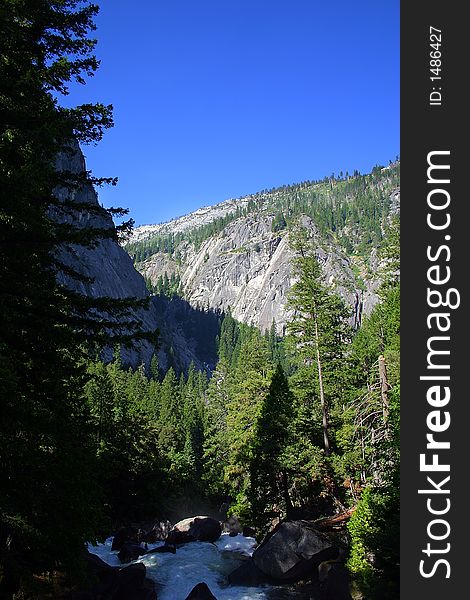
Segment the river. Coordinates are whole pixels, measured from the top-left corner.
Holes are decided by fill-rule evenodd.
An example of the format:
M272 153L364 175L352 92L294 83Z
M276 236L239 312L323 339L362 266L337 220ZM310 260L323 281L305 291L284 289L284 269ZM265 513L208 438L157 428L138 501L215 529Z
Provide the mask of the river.
M204 581L218 600L314 600L319 598L315 586L306 586L299 588L288 586L275 586L245 587L228 585L227 576L252 554L256 546L256 539L239 534L233 537L224 532L216 543L200 542L193 542L178 546L176 554L166 553L158 553L141 556L136 562L143 562L147 569L147 576L155 581L158 600L185 600L195 585ZM111 566L122 566L117 556L118 552L111 550L113 538L108 538L105 542L96 546L91 545L87 548ZM154 544L148 544L149 550L161 546L165 543L159 542Z

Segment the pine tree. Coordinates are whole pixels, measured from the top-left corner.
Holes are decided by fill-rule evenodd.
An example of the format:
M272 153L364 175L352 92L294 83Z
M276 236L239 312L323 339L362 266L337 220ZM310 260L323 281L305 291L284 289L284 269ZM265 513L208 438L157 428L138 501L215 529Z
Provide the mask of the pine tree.
M299 365L298 379L303 378L304 394L307 389L310 395L318 399L321 410L322 435L325 454L329 455L331 451L329 406L333 399L335 379L341 367L341 363L344 359L344 346L350 335L345 322L347 312L341 299L323 284L321 268L315 255L315 249L306 232L301 230L296 237L292 235L291 242L297 255L294 264L297 279L290 292L289 305L294 312L293 316L288 326L288 331L296 360Z
M57 278L59 271L78 280L84 280L73 268L62 264L60 250L67 244L91 245L105 235L117 239L117 230L79 230L53 218L58 211L72 216L83 208L63 198L79 186L103 183L107 180L55 169L57 155L73 152L78 142L97 142L112 123L111 107L87 104L73 108L61 108L58 99L72 81L84 82L84 77L93 73L99 63L93 54L94 41L87 37L98 9L90 3L71 0L40 0L33 2L5 0L0 9L0 80L3 86L0 101L0 186L2 194L0 213L0 316L2 323L0 345L2 422L0 426L1 484L0 511L0 595L9 599L33 573L62 567L70 573L80 567L82 550L86 541L95 539L101 531L101 502L96 472L96 438L90 413L83 390L87 378L84 348L93 347L93 340L108 341L112 326L95 319L89 309L112 310L108 301L92 301L59 285ZM114 308L124 310L124 303L116 303Z
M230 392L230 383L229 370L226 360L220 360L212 374L208 387L206 399L207 403L204 419L203 471L203 479L208 489L209 493L215 496L223 496L226 488L224 484L224 470L228 463L228 447L227 414Z
M182 433L180 425L182 416L181 411L181 401L180 390L174 369L170 368L167 372L162 382L160 390L160 432L159 437L161 446L167 448L175 447L181 449L182 439Z
M221 360L225 360L230 364L232 364L232 357L233 359L239 335L239 329L236 321L232 316L230 308L222 321L220 329L218 348L218 355Z
M288 382L282 368L279 364L272 377L268 393L263 402L256 426L253 445L252 456L250 462L250 483L248 497L251 507L252 521L262 529L276 516L290 517L292 513L292 504L289 493L288 471L284 459L288 444L293 415L293 397L289 389Z
M188 372L188 376L183 389L182 425L185 430L186 439L185 444L185 452L189 453L188 462L191 462L193 467L191 475L192 484L196 488L200 483L202 472L202 462L204 437L203 412L203 396L204 390L200 388L200 382L193 362L191 362Z
M225 480L233 495L237 497L237 511L241 517L248 509L246 494L249 484L249 469L257 422L263 402L268 391L272 367L269 360L269 352L265 339L258 330L247 330L241 343L239 356L230 387L230 397L227 407L227 422L228 464L225 470Z

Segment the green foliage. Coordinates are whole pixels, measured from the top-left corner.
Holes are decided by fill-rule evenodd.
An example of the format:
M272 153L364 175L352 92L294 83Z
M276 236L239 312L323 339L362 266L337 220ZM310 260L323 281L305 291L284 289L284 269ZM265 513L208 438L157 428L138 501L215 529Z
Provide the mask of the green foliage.
M271 228L273 232L277 232L286 229L287 225L284 215L282 212L278 212L275 216L272 222Z
M214 497L225 497L226 488L224 481L224 470L228 460L227 406L229 401L230 389L229 370L226 360L221 358L212 374L207 391L204 424L203 459L203 472L202 477L208 493Z
M275 515L289 518L292 506L289 494L288 470L284 459L287 451L293 413L293 400L283 368L279 364L272 377L267 395L264 399L256 425L251 457L249 466L250 478L248 497L253 522L264 529Z
M162 382L147 376L143 368L125 371L117 358L108 365L98 362L90 363L88 368L89 380L84 388L91 413L92 436L98 461L99 475L109 517L116 522L147 519L168 510L172 501L179 495L200 491L202 470L204 405L203 399L207 385L206 378L191 366L186 377L182 375L178 381L173 368L168 370Z
M289 307L295 312L288 326L288 330L292 359L298 368L292 379L293 384L304 406L319 405L321 413L323 443L327 456L330 452L330 420L329 413L342 388L341 375L344 359L345 347L351 334L345 320L348 314L344 304L322 281L322 271L315 254L315 247L306 230L299 230L296 237L292 236L291 243L297 254L294 265L297 280L291 288L289 299Z
M150 377L144 368L124 371L118 354L108 366L88 357L101 346L121 340L116 330L124 324L128 301L93 300L68 291L56 281L59 271L78 281L87 279L62 263L58 249L71 244L91 247L106 235L118 240L117 230L76 229L68 225L83 207L54 198L53 189L65 196L78 186L104 183L109 180L55 170L56 154L75 152L76 142L97 142L112 123L111 108L99 104L62 108L58 99L72 81L81 82L98 67L90 37L96 6L71 0L5 1L0 11L0 79L2 83L0 145L0 182L3 198L0 214L0 315L1 319L0 360L2 422L0 426L1 483L0 512L0 595L11 598L22 579L59 567L70 574L79 568L84 543L101 535L112 520L142 519L166 512L177 497L203 494L232 501L232 510L262 529L273 516L284 518L295 509L314 517L348 501L354 504L367 484L349 528L353 542L349 566L368 590L374 590L379 573L385 581L396 579L399 431L399 337L398 226L392 222L387 244L381 243L389 221L391 191L398 185L399 165L374 169L371 175L333 178L260 192L245 199L244 207L197 229L177 234L163 234L127 248L139 262L157 251L178 255L182 241L199 249L208 237L221 234L229 223L245 215L274 213L273 232L295 231L300 214L310 217L318 229L318 241L333 237L348 251L364 257L376 247L387 260L388 272L380 303L350 344L343 305L323 283L311 239L300 235L295 243L298 255L291 303L294 313L286 350L274 327L264 334L225 315L218 338L219 362L209 382L192 367L178 378L172 367L161 375L154 359ZM170 299L181 293L179 274L163 274L154 291ZM386 402L376 387L378 357L383 355L389 376ZM65 216L61 225L53 216ZM113 323L113 314L124 319Z
M93 4L71 0L43 0L32 2L5 0L0 9L0 79L3 88L0 97L0 187L3 195L0 210L0 315L2 322L0 345L2 422L0 426L1 482L0 513L0 596L10 598L22 582L39 572L60 567L70 574L80 570L83 545L103 532L102 496L97 475L93 423L83 391L87 380L87 350L119 338L117 330L129 324L125 315L132 302L87 298L60 285L57 276L60 272L79 283L90 280L62 261L65 247L76 246L91 247L105 237L117 240L119 232L111 227L105 230L72 225L84 209L104 215L105 209L71 202L71 196L79 187L115 182L108 178L96 179L89 174L55 170L58 153L66 159L77 151L77 141L95 144L112 124L111 107L100 104L63 108L58 101L73 81L82 83L99 65L93 53L95 42L87 35L94 29L93 18L99 9ZM112 316L123 318L118 326ZM135 333L131 326L127 340Z
M160 274L155 285L152 285L149 279L147 279L147 287L151 293L171 298L178 296L182 297L181 280L179 273L175 272L170 273L172 274L168 278L168 274L165 270L164 275Z
M391 220L386 230L386 234L379 248L379 255L381 259L386 261L382 274L384 279L382 290L395 287L399 282L400 258L400 218L398 213Z
M271 366L269 362L269 355L267 345L258 330L252 330L250 335L242 340L233 374L231 385L230 396L227 406L227 428L228 464L225 469L225 480L231 493L237 497L245 499L249 483L249 467L252 455L252 448L256 432L256 425L269 385Z
M399 494L397 488L386 490L366 488L348 525L348 530L351 537L351 547L347 565L350 571L356 579L367 598L381 600L392 600L398 597L399 589L399 542L400 538L399 519Z
M118 360L106 366L102 362L91 363L88 370L90 377L85 390L91 413L100 482L104 493L106 508L110 519L120 521L131 518L139 519L153 515L156 507L162 500L162 484L165 480L163 469L163 460L157 442L156 401L155 392L142 369L132 372L123 370Z

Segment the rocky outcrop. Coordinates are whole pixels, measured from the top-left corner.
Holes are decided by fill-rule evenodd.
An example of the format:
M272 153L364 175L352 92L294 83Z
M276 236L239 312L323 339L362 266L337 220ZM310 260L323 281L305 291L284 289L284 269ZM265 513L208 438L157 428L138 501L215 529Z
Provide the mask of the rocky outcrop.
M217 219L225 217L231 213L235 213L237 209L241 209L247 206L249 202L249 198L244 198L240 199L231 199L209 206L202 207L191 213L180 217L175 218L165 223L152 225L144 225L137 228L133 231L132 241L141 241L151 238L154 234L180 233L195 228L210 224Z
M312 579L318 577L318 565L324 561L339 557L339 550L328 537L319 531L309 523L304 521L289 521L281 524L271 532L253 554L252 559L256 568L272 581L283 582L292 582Z
M171 367L178 373L182 371L187 372L192 361L198 370L212 371L217 361L217 337L220 332L221 316L214 312L196 308L182 298L176 297L170 299L163 296L157 296L152 299L152 303L155 310L157 323L160 334L157 354L159 367L164 372Z
M182 520L175 525L168 535L166 542L168 544L181 544L196 541L214 542L220 538L222 531L220 522L210 517L204 516L197 516Z
M147 543L154 543L158 541L163 541L167 539L168 534L172 527L170 522L167 520L165 521L160 521L156 522L150 527L145 530L141 536L140 541Z
M184 240L177 248L179 264L168 254L158 252L135 267L155 284L160 275L177 272L181 280L184 296L194 308L225 312L230 308L234 317L241 321L258 327L263 331L270 328L274 319L279 334L284 334L290 314L287 305L287 295L294 281L292 266L293 253L289 245L287 231L272 231L274 214L252 214L239 218L228 224L222 232L205 240L199 249ZM381 283L376 272L379 266L375 251L371 255L367 263L356 257L348 257L340 246L317 235L317 257L322 267L325 282L330 285L340 294L351 309L350 325L359 326L364 312L368 315L378 300L377 289ZM304 216L303 224L316 236L316 227L312 220Z
M136 271L130 258L116 240L105 237L92 246L72 245L60 248L59 258L65 265L72 268L88 280L78 281L65 272L59 273L59 281L69 289L92 298L132 299L143 300L149 296L143 277ZM76 189L57 188L54 192L55 197L64 204L64 208L57 206L51 209L51 216L59 222L68 224L79 230L89 228L106 232L114 228L113 220L106 211L100 207L96 192L91 184L85 184ZM121 348L123 364L137 366L142 363L148 364L155 349L154 344L140 339L131 349ZM77 143L72 151L62 153L57 160L56 169L82 175L86 170L85 159ZM155 310L150 305L149 309L135 308L123 317L137 324L138 329L145 332L154 331L157 327ZM104 359L110 359L112 355L112 348L105 350ZM67 203L73 203L78 207L73 210L67 209Z

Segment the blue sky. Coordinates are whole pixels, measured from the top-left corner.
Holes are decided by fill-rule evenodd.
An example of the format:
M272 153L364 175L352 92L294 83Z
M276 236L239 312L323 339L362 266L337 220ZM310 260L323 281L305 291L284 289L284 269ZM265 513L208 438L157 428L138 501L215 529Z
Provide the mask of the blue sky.
M263 189L357 169L366 173L376 164L386 164L399 153L399 1L255 0L134 0L96 0L102 9L96 21L97 54L102 66L85 86L73 87L66 104L98 101L114 105L115 126L97 147L84 147L88 167L98 176L118 176L119 186L99 191L101 201L107 206L127 206L137 225L164 221L203 206Z

